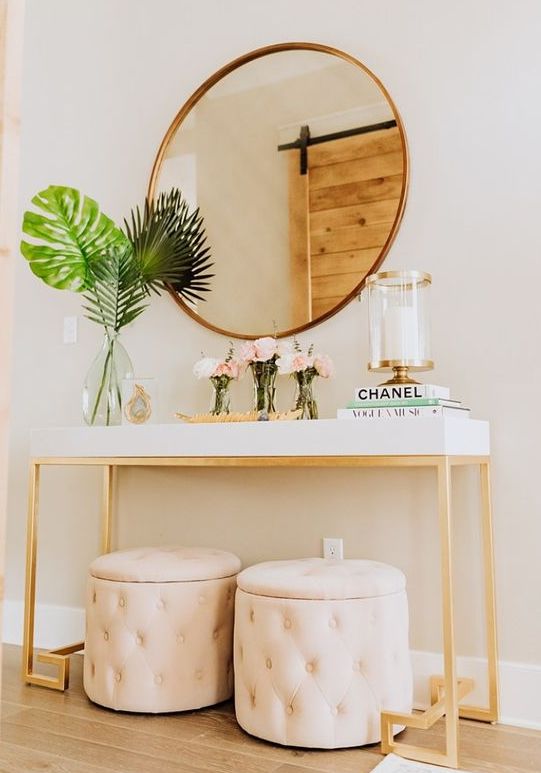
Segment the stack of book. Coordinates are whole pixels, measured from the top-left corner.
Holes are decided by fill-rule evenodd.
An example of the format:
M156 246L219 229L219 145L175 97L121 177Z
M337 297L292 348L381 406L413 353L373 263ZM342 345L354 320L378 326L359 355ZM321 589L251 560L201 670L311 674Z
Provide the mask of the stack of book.
M463 406L460 401L450 399L450 388L435 385L413 384L389 385L357 387L354 394L354 400L348 404L346 408L337 409L337 419L375 419L450 416L454 418L469 418L470 409Z

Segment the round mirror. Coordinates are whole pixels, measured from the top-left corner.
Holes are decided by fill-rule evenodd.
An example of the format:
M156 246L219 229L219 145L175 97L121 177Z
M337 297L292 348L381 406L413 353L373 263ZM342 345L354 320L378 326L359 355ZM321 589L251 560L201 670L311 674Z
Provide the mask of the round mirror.
M407 151L404 131L396 108L382 84L364 65L343 52L317 44L291 43L266 47L239 58L216 73L197 90L177 114L158 151L149 186L150 197L176 186L181 189L189 205L200 208L214 264L211 292L195 305L188 305L171 290L180 307L205 326L232 337L252 338L271 333L287 335L306 329L335 313L360 291L367 275L378 269L397 232L404 206L407 187Z

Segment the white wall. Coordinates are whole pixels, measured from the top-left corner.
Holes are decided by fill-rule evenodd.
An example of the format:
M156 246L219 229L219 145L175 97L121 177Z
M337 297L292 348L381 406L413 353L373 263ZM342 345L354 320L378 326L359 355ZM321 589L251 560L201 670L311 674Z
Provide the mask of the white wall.
M213 71L244 51L282 40L312 40L340 47L364 61L385 83L403 116L411 152L411 188L402 227L385 266L418 267L434 276L433 339L437 368L430 380L447 385L481 417L492 420L495 533L500 650L504 660L539 665L541 637L541 535L537 399L541 380L539 283L541 179L539 79L541 7L538 2L398 0L382 2L359 0L255 3L250 0L230 0L225 14L221 2L164 0L28 0L23 115L22 210L33 193L51 183L71 184L94 196L116 218L143 197L156 147L181 102ZM317 553L321 535L343 535L348 556L365 555L396 563L407 571L412 605L412 644L419 649L439 649L436 506L434 485L427 473L330 471L124 471L120 475L119 545L166 541L200 542L237 550L245 561ZM79 313L79 298L47 288L34 278L21 260L18 266L11 459L10 519L7 548L7 598L15 601L23 596L25 507L29 427L80 423L80 382L99 344L99 330L84 322L76 346L61 344L62 316ZM45 471L39 601L53 604L80 605L85 567L97 548L97 472ZM191 375L191 365L201 351L222 353L228 342L199 327L164 297L126 333L125 341L139 371L160 377L166 418L175 410L205 410L209 394ZM322 414L328 417L349 398L353 386L367 377L367 324L364 304L355 303L307 336L334 356L339 377L320 386ZM469 525L472 508L466 496L476 485L466 473L458 480L456 521L459 589L458 634L463 654L482 653L479 572L474 566L478 536Z

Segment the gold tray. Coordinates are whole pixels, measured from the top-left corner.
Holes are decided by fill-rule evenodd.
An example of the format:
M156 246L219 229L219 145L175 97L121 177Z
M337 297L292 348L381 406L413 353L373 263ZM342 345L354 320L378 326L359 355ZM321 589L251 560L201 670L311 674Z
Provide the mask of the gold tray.
M243 413L235 413L214 415L210 413L198 414L191 416L178 412L174 414L175 417L187 423L201 424L206 423L221 423L244 422L255 422L260 421L258 411L251 411ZM294 420L300 417L302 411L300 409L284 412L268 413L268 421L274 421Z

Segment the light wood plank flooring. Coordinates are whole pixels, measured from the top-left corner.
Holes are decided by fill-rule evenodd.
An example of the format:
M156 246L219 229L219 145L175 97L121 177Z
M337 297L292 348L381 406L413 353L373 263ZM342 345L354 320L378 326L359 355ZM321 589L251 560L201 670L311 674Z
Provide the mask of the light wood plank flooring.
M133 715L108 711L89 702L82 690L81 677L82 656L73 656L71 686L65 694L40 688L24 686L20 680L20 647L5 646L0 757L0 773L103 773L107 771L115 773L239 773L368 773L382 760L377 746L341 751L317 751L282 748L247 736L236 724L232 704L227 703L209 710L164 716ZM541 773L541 732L462 721L461 726L461 767L479 773ZM444 727L440 723L421 737L434 748L442 745ZM401 737L408 742L421 741L420 731L407 730Z

